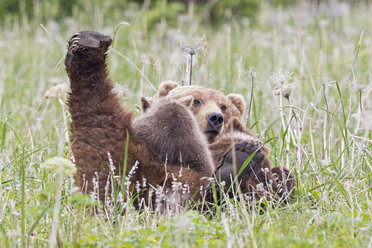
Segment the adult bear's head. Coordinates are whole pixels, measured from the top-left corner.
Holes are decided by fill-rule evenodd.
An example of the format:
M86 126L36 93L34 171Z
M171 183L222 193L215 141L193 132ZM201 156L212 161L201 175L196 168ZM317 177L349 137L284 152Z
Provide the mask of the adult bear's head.
M163 98L163 97L180 100L186 102L188 107L194 114L200 128L207 138L209 142L213 142L218 136L227 131L227 127L230 122L231 121L236 118L240 120L245 108L245 102L242 95L236 94L230 94L226 96L222 92L208 88L197 86L183 86L171 81L166 81L159 86L158 93L158 98ZM141 100L144 112L151 104L151 100L143 97Z

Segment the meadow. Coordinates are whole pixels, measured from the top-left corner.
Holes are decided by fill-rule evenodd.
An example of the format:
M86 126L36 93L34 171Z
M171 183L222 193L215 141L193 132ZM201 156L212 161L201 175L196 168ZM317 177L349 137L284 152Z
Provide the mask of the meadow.
M165 22L149 23L141 16L141 10L129 9L120 15L116 12L108 19L99 6L87 6L84 14L74 13L72 17L56 21L50 20L43 22L25 17L18 22L8 17L0 28L0 247L42 247L55 245L50 237L55 237L58 247L332 247L372 247L372 24L371 20L372 8L364 5L354 6L344 3L331 2L317 8L309 4L300 4L291 8L273 8L263 2L255 24L244 18L232 19L214 27L198 22L198 18L187 15L179 16L175 25L169 25ZM158 85L167 78L187 85L189 72L187 47L194 47L192 84L215 88L225 93L241 93L252 105L246 124L262 141L267 141L273 166L286 166L295 174L297 183L296 196L290 204L276 208L268 207L263 214L235 199L217 208L215 213L202 213L188 208L175 215L166 213L161 215L149 209L137 210L129 203L123 215L117 213L113 207L104 208L90 197L77 192L71 175L59 179L55 172L43 169L41 165L49 158L58 157L69 158L68 124L70 118L65 104L68 88L68 79L63 62L68 37L82 29L92 29L114 37L114 43L109 52L109 68L117 90L126 105L139 115L139 99L141 95L154 96Z

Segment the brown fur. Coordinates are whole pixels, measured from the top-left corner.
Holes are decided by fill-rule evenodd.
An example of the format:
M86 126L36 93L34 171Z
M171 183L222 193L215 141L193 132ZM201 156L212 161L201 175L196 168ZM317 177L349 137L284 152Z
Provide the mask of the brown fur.
M132 179L132 186L136 181L146 177L148 184L155 186L159 185L171 187L170 175L175 177L178 181L190 183L190 195L195 195L199 190L201 184L205 184L201 178L213 176L214 167L205 136L201 134L198 125L190 111L183 105L191 103L191 98L181 99L182 105L175 100L165 100L159 101L145 114L137 119L133 119L133 114L121 106L120 100L113 91L112 81L108 77L105 61L107 48L111 43L111 38L91 31L83 31L70 38L69 47L65 62L71 85L71 92L69 96L68 104L72 119L71 126L71 146L77 169L75 177L76 183L81 189L87 192L94 191L93 179L98 176L99 194L99 199L104 200L107 179L110 173L109 165L110 155L115 168L114 174L122 174L125 151L126 133L129 134L127 173L131 170L137 160L140 166ZM182 175L174 176L176 171L180 171L183 165L185 167Z
M193 98L202 100L202 106L195 106L191 104L189 108L194 114L198 123L202 130L208 130L208 125L207 116L212 112L219 112L223 114L224 118L224 125L216 136L208 139L209 145L216 171L216 177L222 177L226 181L230 181L238 171L233 172L233 164L231 160L231 155L235 145L237 164L239 168L250 155L256 152L256 154L243 172L239 178L242 191L245 193L254 193L256 197L266 197L285 202L294 195L295 179L286 168L280 167L272 168L268 156L269 152L268 148L249 131L242 124L240 120L245 108L245 103L243 97L237 94L230 94L226 96L218 91L197 86L180 86L170 81L160 84L158 97L174 99L178 99L192 96ZM226 111L221 111L221 105L226 105ZM230 161L226 161L228 156L230 156ZM225 182L228 186L231 182Z
M244 99L240 96L236 94L225 96L222 92L215 90L198 86L182 86L170 81L162 83L159 87L159 91L158 96L174 99L182 99L190 96L194 99L198 99L203 103L200 105L191 104L189 108L193 113L201 129L206 135L210 143L214 141L220 135L224 133L229 121L235 118L240 119L242 115L245 104ZM222 114L223 116L224 124L217 135L210 135L208 131L210 127L208 123L208 115L214 112ZM222 106L226 106L226 110L222 110Z
M65 60L66 68L70 81L71 92L69 95L68 104L72 120L70 128L72 132L70 136L72 153L77 167L77 172L75 176L75 182L83 190L89 192L93 192L93 178L98 177L99 185L99 195L102 200L105 193L106 180L109 174L109 164L108 152L110 152L115 165L123 164L123 155L126 137L126 130L132 134L131 124L133 117L132 113L121 107L121 103L118 97L113 92L113 86L111 81L108 77L105 63L106 59L105 51L111 43L111 39L105 35L102 39L102 45L98 44L91 44L92 48L85 50L85 46L73 44L71 40L69 49ZM128 158L128 165L133 165L135 158L131 154Z
M190 111L187 107L175 100L169 99L161 99L142 115L133 121L134 136L148 147L150 151L158 156L157 161L166 161L170 164L175 164L179 163L196 170L206 176L213 176L214 168L212 158L208 149L208 144L206 139L200 130L198 124Z
M172 82L166 82L159 87L158 95L160 99L155 101L149 98L141 97L141 105L145 113L136 119L132 113L122 106L118 97L113 91L113 86L106 69L106 52L111 42L111 38L92 31L83 31L71 37L65 63L71 86L68 104L71 115L71 146L77 168L75 177L76 183L83 191L90 192L94 191L96 186L92 182L98 179L99 199L104 200L108 177L110 173L109 160L117 168L113 171L117 176L122 174L127 137L129 138L127 168L126 174L132 169L134 164L138 161L138 169L131 179L132 190L136 181L146 179L147 183L155 187L164 185L166 194L178 204L192 198L196 200L200 198L199 189L204 188L209 184L205 177L213 177L215 169L219 173L223 169L226 177L231 171L231 163L228 158L234 144L238 144L239 161L244 161L248 155L252 154L261 144L240 122L245 106L243 97L236 94L225 95L218 91L197 86L181 86ZM262 174L264 168L270 169L266 147L261 147L243 175L242 187L246 192L253 191L256 185L267 179L266 172ZM180 198L176 197L178 190L174 182L183 184L188 182L189 188L186 195ZM213 112L218 115L221 126L211 132L211 122L209 118ZM276 177L270 175L270 181L275 182L291 175L286 169L279 175L276 169ZM285 184L292 188L293 184Z

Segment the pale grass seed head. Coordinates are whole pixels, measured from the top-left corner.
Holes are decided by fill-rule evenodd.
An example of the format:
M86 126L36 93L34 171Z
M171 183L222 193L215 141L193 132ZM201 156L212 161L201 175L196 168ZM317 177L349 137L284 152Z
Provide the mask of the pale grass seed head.
M290 96L292 91L295 86L295 84L293 83L289 84L284 84L275 88L274 89L274 95L279 95L279 96L281 95L286 98L288 99Z
M57 84L48 89L45 93L44 96L45 99L56 99L56 100L60 99L64 95L67 90L68 86L66 83L60 83L58 84Z

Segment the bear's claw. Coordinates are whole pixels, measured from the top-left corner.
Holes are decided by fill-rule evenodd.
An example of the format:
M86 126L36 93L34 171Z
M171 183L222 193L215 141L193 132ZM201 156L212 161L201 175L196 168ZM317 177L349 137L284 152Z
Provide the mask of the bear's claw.
M86 74L92 75L92 73L97 73L100 69L105 68L106 53L108 49L112 42L111 37L92 31L81 31L71 36L68 42L68 51L66 55L65 62L67 72L70 73L77 72L75 75L83 76L81 75Z
M73 52L77 50L96 49L101 50L101 52L105 53L110 45L111 45L112 41L111 37L93 31L85 30L86 31L81 31L72 35L69 41L68 42L69 46L69 50Z

